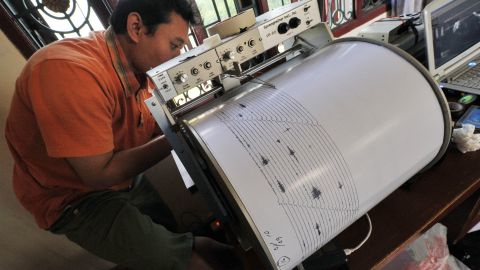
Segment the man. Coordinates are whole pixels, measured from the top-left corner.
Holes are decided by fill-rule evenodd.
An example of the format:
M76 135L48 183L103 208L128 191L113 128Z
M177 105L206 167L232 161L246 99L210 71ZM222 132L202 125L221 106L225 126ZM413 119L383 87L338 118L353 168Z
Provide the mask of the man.
M143 102L150 94L145 71L178 55L187 40L188 25L196 21L189 2L185 0L120 0L111 18L111 27L105 31L93 33L88 38L68 39L56 42L41 49L31 57L18 79L6 127L6 137L15 162L13 180L14 191L24 207L33 214L39 227L58 234L64 234L72 241L100 257L131 269L222 269L234 267L223 262L232 258L232 248L207 238L170 232L158 223L164 222L169 228L174 226L164 217L172 217L145 180L137 187L131 188L133 178L170 154L170 147L164 136L155 136L155 122Z

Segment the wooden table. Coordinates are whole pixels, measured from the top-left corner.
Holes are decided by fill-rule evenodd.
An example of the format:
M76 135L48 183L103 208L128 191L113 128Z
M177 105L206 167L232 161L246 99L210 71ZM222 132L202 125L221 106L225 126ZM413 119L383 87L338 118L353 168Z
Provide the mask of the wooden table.
M398 189L369 211L373 226L373 231L369 240L358 250L347 258L350 269L379 269L394 258L401 251L421 234L448 215L467 199L476 201L478 205L480 182L480 151L463 154L451 146L442 160L425 172L414 177L411 184ZM356 246L366 234L368 229L368 224L365 218L361 218L334 239L337 245L350 248ZM478 218L478 213L473 213L469 217ZM465 220L458 220L455 222L464 224ZM466 226L460 226L465 231Z

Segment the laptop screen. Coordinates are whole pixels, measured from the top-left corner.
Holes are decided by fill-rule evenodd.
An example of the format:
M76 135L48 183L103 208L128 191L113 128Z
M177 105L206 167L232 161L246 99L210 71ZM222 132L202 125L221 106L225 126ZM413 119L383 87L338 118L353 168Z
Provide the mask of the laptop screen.
M480 42L480 0L455 0L431 12L431 17L433 40L433 47L435 68L437 68L458 56L469 48Z

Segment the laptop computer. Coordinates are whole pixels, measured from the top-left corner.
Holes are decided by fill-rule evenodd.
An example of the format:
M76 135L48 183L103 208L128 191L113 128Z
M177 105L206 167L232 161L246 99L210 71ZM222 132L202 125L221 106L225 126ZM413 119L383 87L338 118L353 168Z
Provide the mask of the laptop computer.
M480 0L435 0L424 8L423 13L428 67L431 74L439 83L441 87L480 95Z

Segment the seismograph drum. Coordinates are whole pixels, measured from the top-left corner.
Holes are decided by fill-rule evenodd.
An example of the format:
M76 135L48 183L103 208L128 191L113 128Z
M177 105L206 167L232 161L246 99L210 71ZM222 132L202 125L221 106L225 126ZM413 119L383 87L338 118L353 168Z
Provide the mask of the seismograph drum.
M305 59L278 67L268 72L254 82L245 84L202 111L184 119L187 128L226 196L241 219L246 222L273 268L291 270L419 171L438 160L444 152L449 141L451 128L448 107L443 95L424 68L409 56L393 47L367 40L353 38L338 40Z

